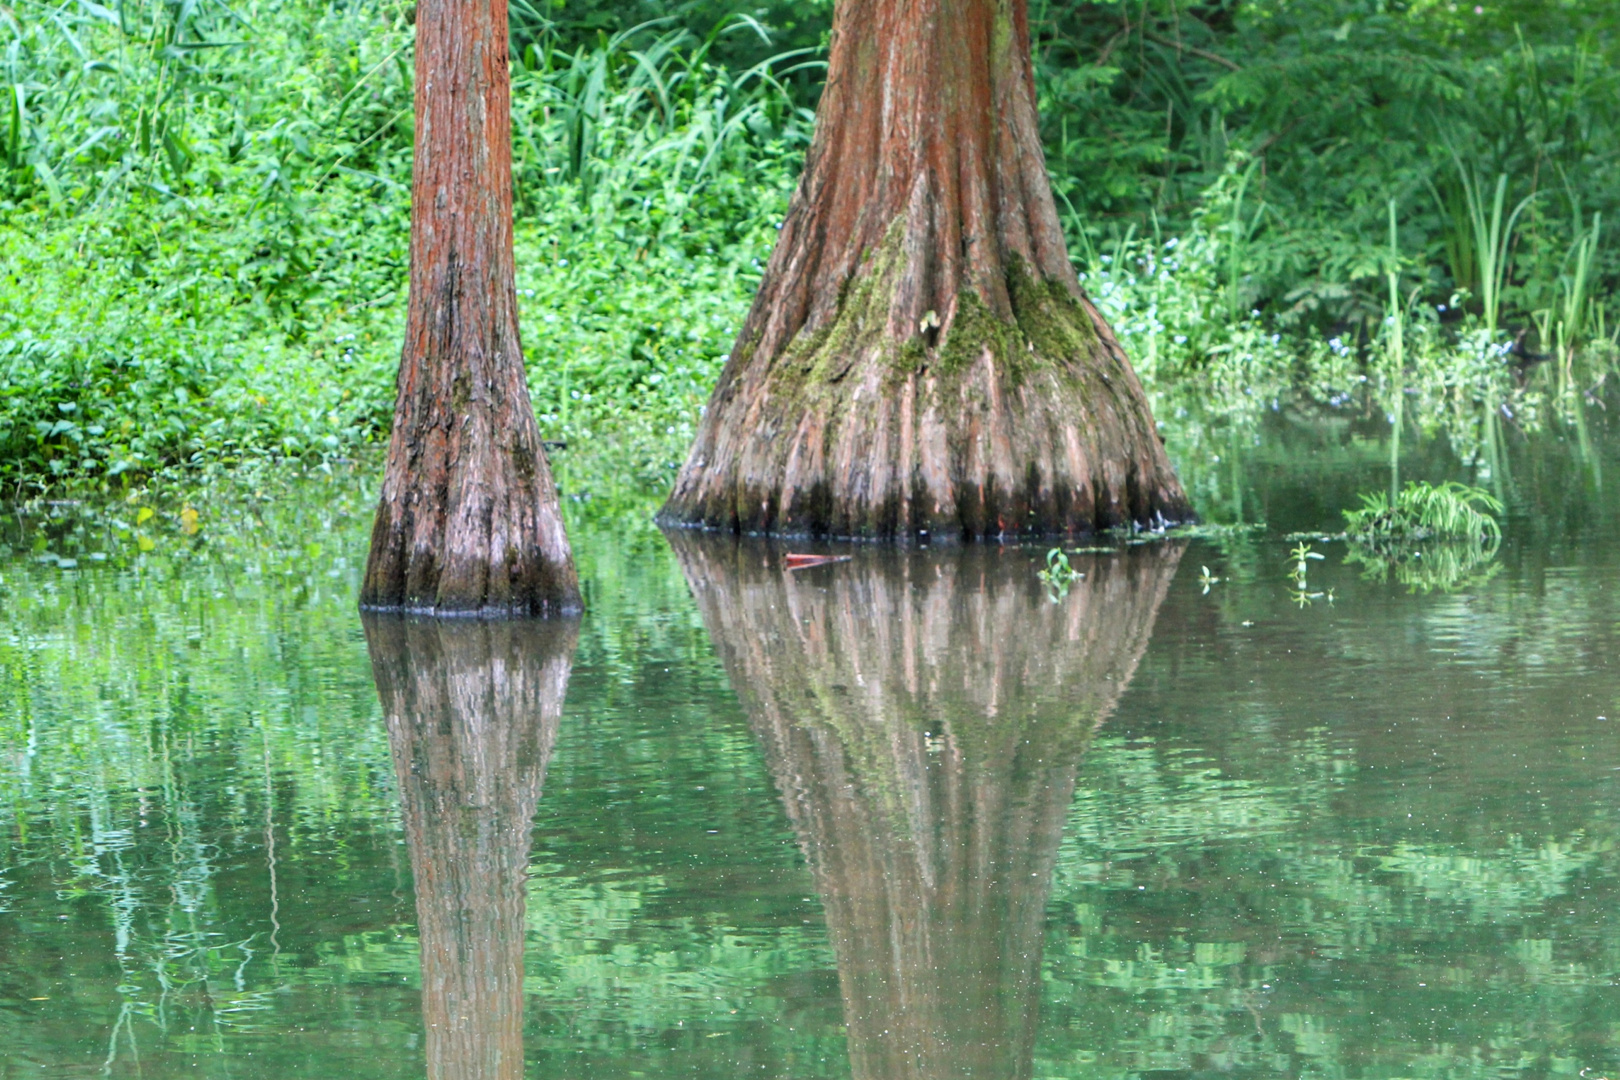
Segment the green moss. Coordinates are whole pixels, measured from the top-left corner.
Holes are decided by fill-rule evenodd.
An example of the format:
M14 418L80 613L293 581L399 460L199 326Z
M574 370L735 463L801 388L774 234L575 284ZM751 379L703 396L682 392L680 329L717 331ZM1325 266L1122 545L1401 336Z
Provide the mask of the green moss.
M952 380L970 370L987 348L1010 384L1016 387L1033 368L1050 362L1068 365L1093 354L1098 342L1088 314L1060 282L1039 281L1016 256L1009 264L1006 281L1013 310L1011 319L996 313L973 289L964 290L958 297L954 318L936 345L926 327L899 344L884 338L896 283L904 267L904 218L895 219L880 242L863 253L857 271L842 285L836 318L812 331L801 331L777 361L775 374L780 383L802 386L808 401L820 387L841 381L859 357L875 349L887 350L885 385L892 387L925 370Z
M969 290L959 296L955 317L944 334L934 369L942 374L956 374L968 368L977 358L983 344L994 331L994 318L977 294Z
M917 334L906 341L900 348L891 367L891 382L898 383L921 371L928 357L928 348L923 337Z
M783 351L775 365L782 375L807 375L813 370L818 356L832 332L834 324L829 323L812 330L801 330Z
M886 231L883 240L863 253L858 269L841 286L836 316L829 322L810 331L801 330L777 363L779 378L802 377L807 384L836 382L845 376L857 357L874 346L880 346L896 276L901 263L905 220L899 217Z
M1051 362L1091 355L1099 346L1095 329L1088 314L1061 282L1036 280L1022 260L1015 256L1008 261L1007 284L1019 328L1027 342L1034 346L1033 358Z
M987 346L993 357L1005 365L1016 383L1027 365L1025 358L1026 350L1016 323L1002 319L971 289L966 289L958 295L956 313L939 348L935 370L944 376L954 376L968 370Z
M739 370L745 368L752 359L762 335L762 331L757 329L745 342L740 343L736 350L736 357Z

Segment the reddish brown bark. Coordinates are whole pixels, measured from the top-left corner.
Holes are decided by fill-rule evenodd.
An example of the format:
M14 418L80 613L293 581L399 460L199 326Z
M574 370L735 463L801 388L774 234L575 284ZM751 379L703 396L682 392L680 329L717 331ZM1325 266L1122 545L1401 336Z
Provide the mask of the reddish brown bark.
M361 597L364 608L442 613L555 614L579 609L577 580L557 498L527 390L518 326L512 230L507 7L505 0L421 0L417 7L415 160L413 172L410 302L387 465Z
M525 886L530 833L569 678L578 625L569 619L540 623L449 623L368 616L366 630L376 683L388 726L416 892L428 1080L519 1080L524 1075L522 1043Z
M990 549L935 555L867 552L851 563L787 574L768 548L677 535L671 539L720 658L747 711L820 893L839 970L852 1072L856 1080L938 1080L976 1076L1010 1080L1031 1074L1045 905L1081 756L1133 675L1180 557L1177 547L1140 548L1122 557L1076 559L1085 576L1058 605L1047 602L1025 556L1003 556Z
M841 0L835 12L829 74L806 167L759 292L663 514L664 521L745 532L890 537L921 533L969 538L1016 533L1061 533L1188 518L1188 503L1162 448L1145 396L1114 335L1083 293L1068 258L1039 143L1025 0Z

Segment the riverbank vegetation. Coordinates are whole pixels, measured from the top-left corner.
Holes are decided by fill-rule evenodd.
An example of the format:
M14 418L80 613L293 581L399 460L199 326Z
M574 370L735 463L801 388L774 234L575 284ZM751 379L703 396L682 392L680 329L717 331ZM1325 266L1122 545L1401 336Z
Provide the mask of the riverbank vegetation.
M1082 3L1035 0L1032 11L1043 136L1074 259L1138 366L1183 473L1287 403L1449 439L1460 458L1488 472L1497 444L1514 429L1577 422L1585 395L1599 393L1619 353L1620 315L1607 301L1620 274L1608 224L1620 216L1620 95L1614 13L1597 0L1456 5L1418 0ZM404 310L411 131L410 6L382 0L71 4L19 0L0 11L0 475L8 493L143 482L162 473L280 459L316 462L353 456L386 436ZM667 482L743 316L798 172L819 87L829 6L613 3L514 4L513 95L518 282L532 395L565 487L585 483L565 459L592 459L589 472L652 487Z

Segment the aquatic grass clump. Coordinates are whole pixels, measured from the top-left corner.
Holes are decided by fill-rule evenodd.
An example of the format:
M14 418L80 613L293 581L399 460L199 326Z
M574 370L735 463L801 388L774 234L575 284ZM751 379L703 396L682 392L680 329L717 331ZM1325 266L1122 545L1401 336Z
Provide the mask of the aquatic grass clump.
M1496 516L1504 510L1501 502L1484 489L1451 481L1435 485L1418 481L1407 483L1392 500L1385 492L1362 494L1362 508L1345 512L1350 549L1346 556L1347 563L1362 565L1364 578L1377 581L1394 580L1412 590L1452 592L1487 581L1498 569L1495 559L1502 535Z
M1420 481L1406 483L1393 500L1384 492L1361 494L1362 508L1344 511L1349 538L1360 543L1411 543L1434 539L1496 543L1500 542L1501 532L1496 517L1503 509L1502 503L1484 489L1451 481L1435 485Z

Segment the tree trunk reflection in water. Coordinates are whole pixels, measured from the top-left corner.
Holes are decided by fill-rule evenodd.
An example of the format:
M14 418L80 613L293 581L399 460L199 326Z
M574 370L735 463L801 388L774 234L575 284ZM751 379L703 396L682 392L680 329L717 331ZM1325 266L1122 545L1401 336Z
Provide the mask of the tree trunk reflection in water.
M1085 575L1056 605L1046 600L1027 553L986 551L859 553L853 562L788 574L771 548L680 535L670 537L732 684L744 702L821 895L839 968L852 1073L859 1079L1029 1076L1039 1007L1039 965L1045 903L1081 755L1133 675L1181 553L1168 544L1074 562Z
M422 996L429 1080L516 1080L524 1073L522 1043L525 880L531 829L570 674L578 627L573 621L513 622L413 620L376 616L365 622L375 680L386 717L415 885L422 970Z

